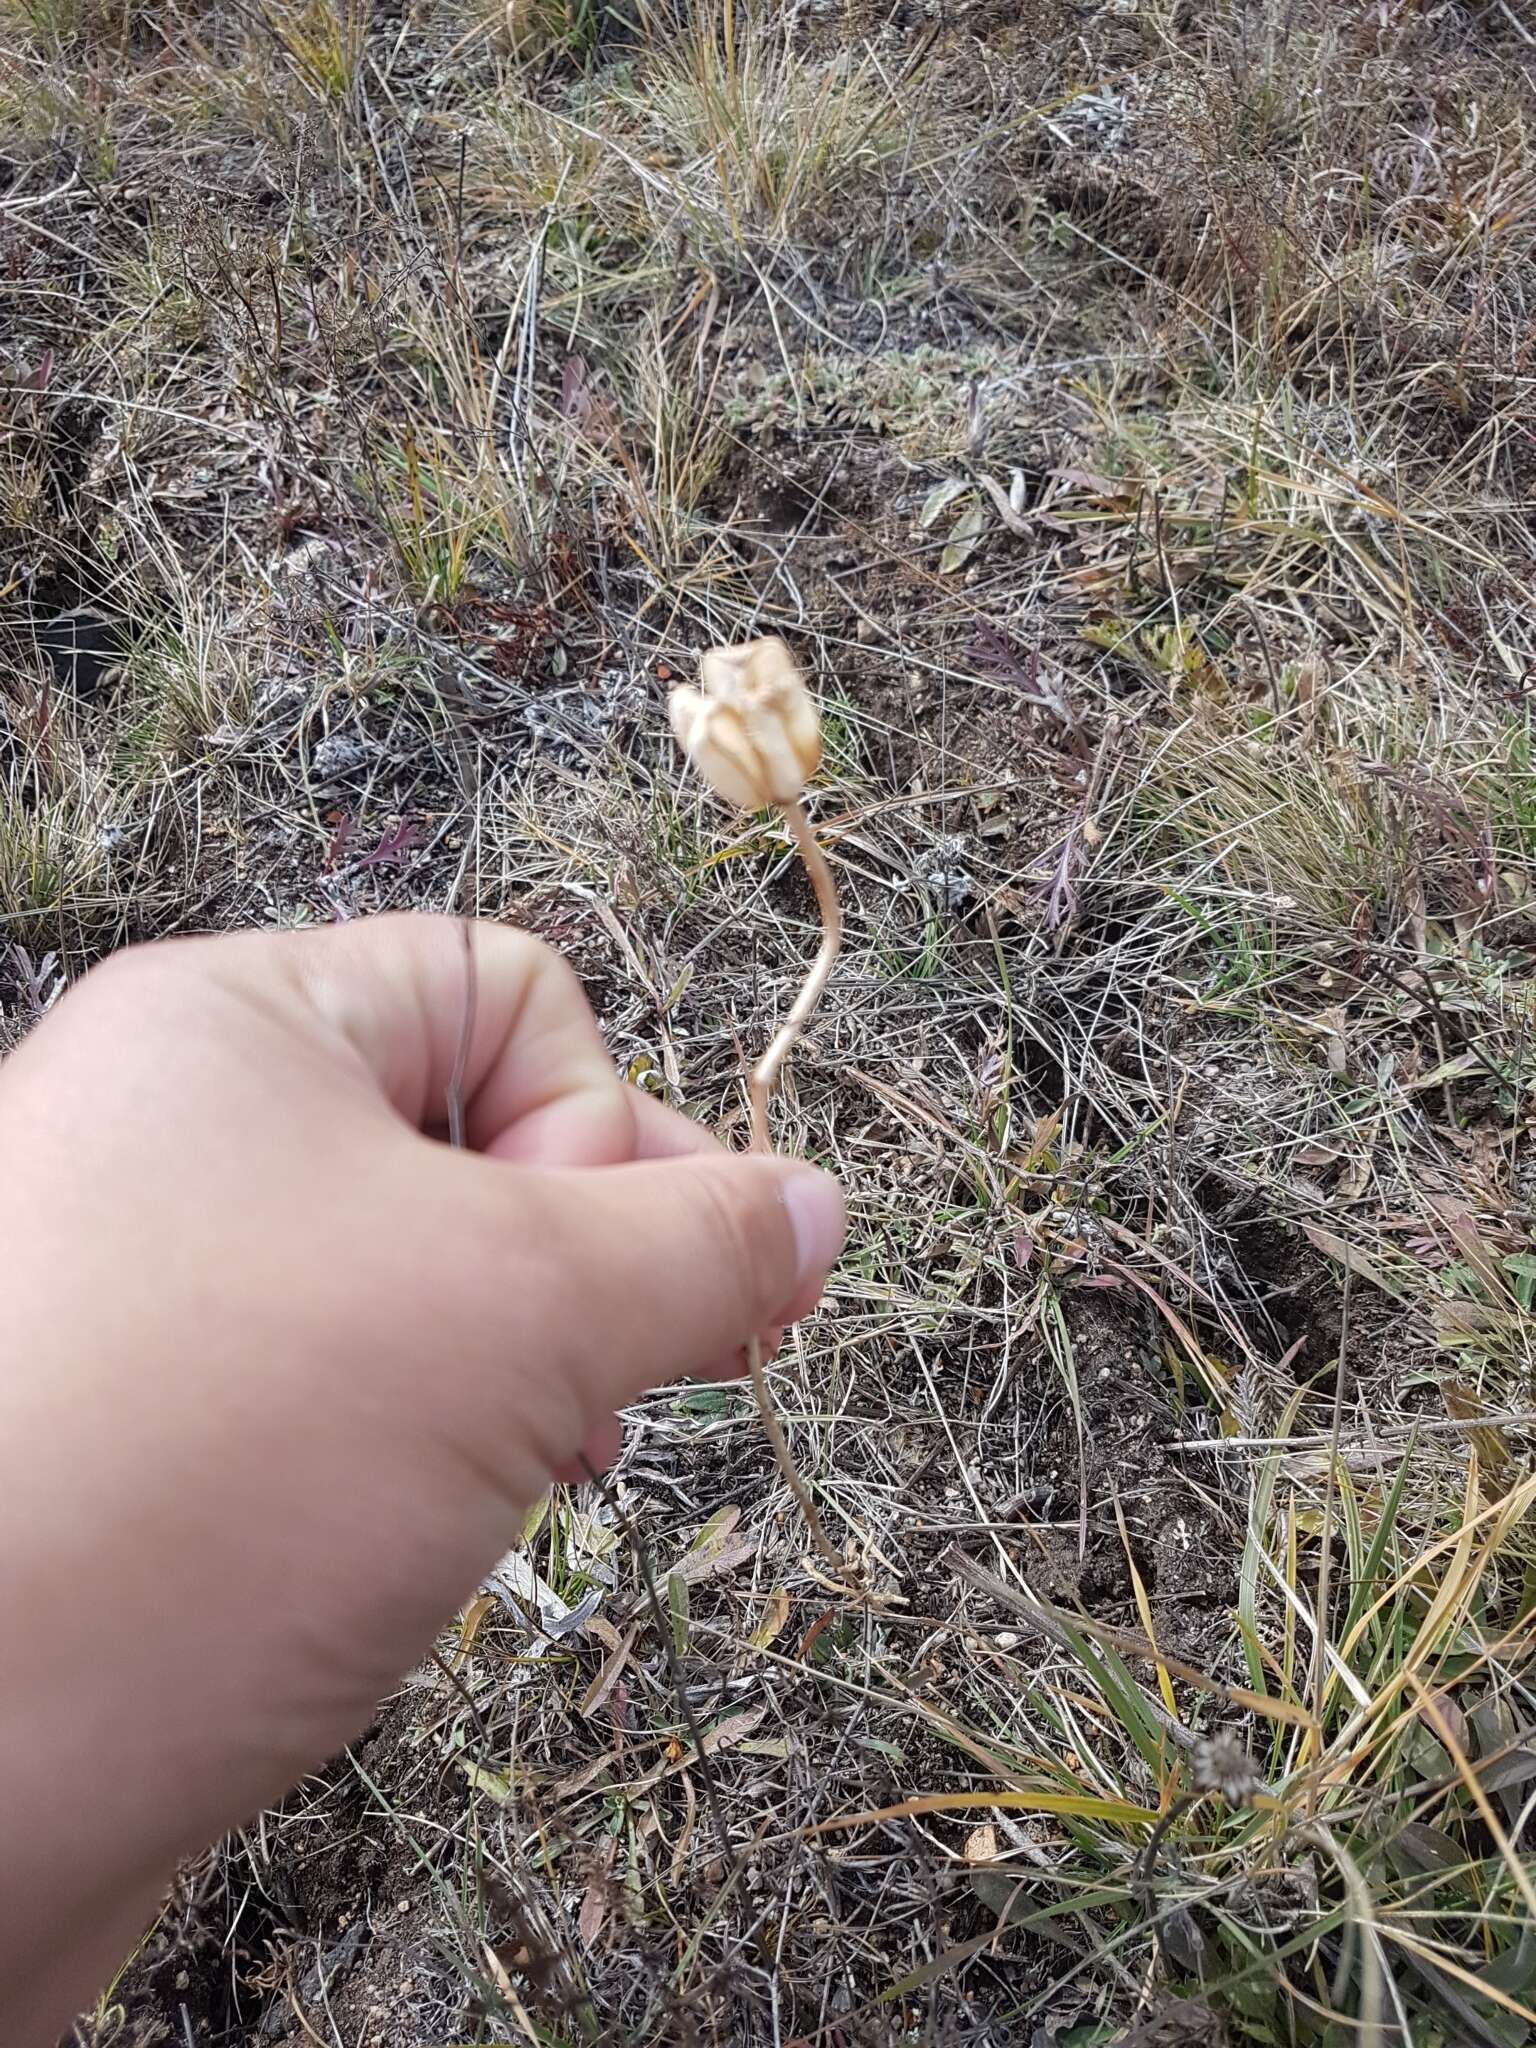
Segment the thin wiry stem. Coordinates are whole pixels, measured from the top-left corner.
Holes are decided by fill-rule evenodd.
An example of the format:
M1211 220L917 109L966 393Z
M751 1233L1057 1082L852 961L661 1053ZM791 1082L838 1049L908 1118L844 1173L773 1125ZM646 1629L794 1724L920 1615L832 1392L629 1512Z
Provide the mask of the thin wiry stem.
M822 939L815 961L785 1021L754 1068L748 1082L751 1117L751 1150L766 1153L772 1150L768 1126L768 1102L779 1072L818 1004L841 952L842 914L833 875L799 801L781 806L785 823L813 885L821 917ZM755 1335L747 1343L748 1370L764 1428L781 1474L798 1505L813 1540L824 1561L841 1577L847 1565L827 1536L812 1498L797 1468L770 1395L760 1341Z
M814 888L822 925L822 939L815 961L785 1021L752 1071L748 1084L751 1109L751 1149L760 1152L772 1151L768 1128L768 1102L780 1071L818 1004L840 955L842 938L842 912L833 876L800 802L782 806L785 823Z

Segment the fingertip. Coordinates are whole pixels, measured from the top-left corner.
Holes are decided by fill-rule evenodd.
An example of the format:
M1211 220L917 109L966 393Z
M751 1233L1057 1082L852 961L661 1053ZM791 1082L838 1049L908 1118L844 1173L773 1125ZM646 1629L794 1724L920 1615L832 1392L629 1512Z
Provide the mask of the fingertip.
M844 1235L843 1202L836 1182L812 1167L762 1155L728 1155L712 1149L709 1153L619 1165L600 1171L539 1175L538 1216L551 1248L543 1255L545 1271L568 1305L561 1321L584 1378L601 1404L619 1408L647 1385L708 1371L723 1357L734 1361L749 1332L764 1333L815 1306Z
M840 1253L846 1234L846 1206L842 1188L832 1174L798 1165L785 1180L781 1194L793 1237L796 1266L795 1300L806 1303L791 1315L806 1314L819 1296L828 1273Z

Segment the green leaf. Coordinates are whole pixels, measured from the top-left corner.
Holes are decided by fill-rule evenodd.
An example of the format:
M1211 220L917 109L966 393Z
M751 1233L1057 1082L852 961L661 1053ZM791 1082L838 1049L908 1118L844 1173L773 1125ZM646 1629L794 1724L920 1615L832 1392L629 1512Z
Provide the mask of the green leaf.
M704 1388L681 1394L674 1403L675 1410L686 1414L716 1416L728 1413L735 1405L735 1397L730 1391L719 1388Z
M1536 1931L1528 1925L1522 1928L1517 1945L1496 1956L1477 1973L1480 1981L1529 2005L1536 1988Z
M1536 1304L1536 1254L1508 1254L1502 1261L1504 1269L1510 1279L1511 1289L1520 1307L1529 1313Z
M674 1650L680 1659L688 1653L690 1601L687 1580L680 1572L673 1572L668 1576L666 1591Z
M507 1776L465 1758L459 1758L455 1760L473 1788L484 1793L500 1805L506 1805L512 1796L512 1784Z
M1444 1872L1465 1869L1468 1860L1465 1850L1448 1834L1425 1823L1409 1821L1401 1827L1388 1845L1389 1856L1399 1869L1406 1874Z
M701 1527L689 1545L690 1551L702 1551L713 1547L722 1541L734 1529L742 1517L739 1505L729 1504L714 1512Z

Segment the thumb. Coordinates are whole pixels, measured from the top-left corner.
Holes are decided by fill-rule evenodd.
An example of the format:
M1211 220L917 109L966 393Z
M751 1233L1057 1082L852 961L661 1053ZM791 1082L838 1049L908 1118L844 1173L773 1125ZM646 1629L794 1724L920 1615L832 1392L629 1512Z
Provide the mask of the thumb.
M591 1397L616 1408L647 1387L687 1374L718 1371L720 1359L734 1357L755 1333L794 1320L814 1307L846 1232L843 1194L835 1178L800 1162L716 1153L549 1175L549 1193L562 1213L556 1221L557 1239L569 1250L560 1267L569 1292L565 1330L568 1353L578 1353Z

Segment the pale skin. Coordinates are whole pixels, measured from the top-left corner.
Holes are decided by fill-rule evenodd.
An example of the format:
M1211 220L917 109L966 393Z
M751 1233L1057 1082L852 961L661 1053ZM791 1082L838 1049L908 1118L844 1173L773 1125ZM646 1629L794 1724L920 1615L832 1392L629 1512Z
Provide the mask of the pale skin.
M375 919L317 933L183 941L135 950L84 978L0 1071L0 2040L50 2043L137 1941L177 1860L249 1816L350 1740L514 1537L527 1508L551 1483L614 1455L617 1408L659 1381L736 1372L747 1339L809 1312L841 1244L844 1212L835 1181L788 1160L728 1155L695 1125L620 1083L575 979L555 955L522 934L474 926L478 991L463 1088L467 1151L440 1142L465 1012L462 927L428 917Z

